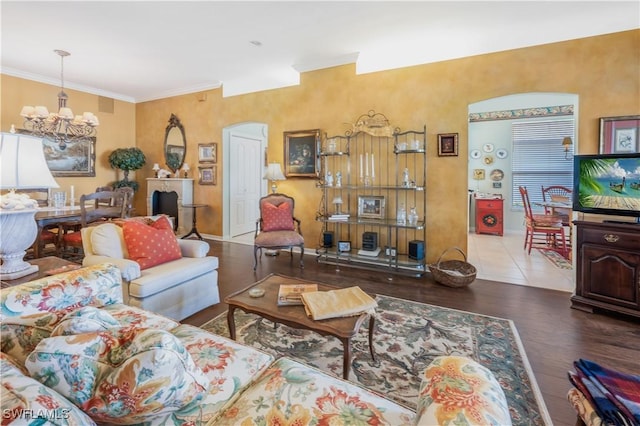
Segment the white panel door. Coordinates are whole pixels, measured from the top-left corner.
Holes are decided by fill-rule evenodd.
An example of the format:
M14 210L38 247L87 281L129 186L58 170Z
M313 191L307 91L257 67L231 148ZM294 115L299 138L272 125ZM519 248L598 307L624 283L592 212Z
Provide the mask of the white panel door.
M259 200L261 196L262 176L262 158L261 139L232 132L230 136L230 212L230 233L232 237L255 231L255 223L259 216Z

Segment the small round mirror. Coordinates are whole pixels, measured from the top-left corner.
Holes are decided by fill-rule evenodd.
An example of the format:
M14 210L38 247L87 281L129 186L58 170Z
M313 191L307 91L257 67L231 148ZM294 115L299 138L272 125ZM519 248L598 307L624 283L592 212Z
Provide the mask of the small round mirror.
M179 119L175 114L171 114L165 134L165 162L169 169L175 174L181 167L185 158L186 148L186 140L184 128Z

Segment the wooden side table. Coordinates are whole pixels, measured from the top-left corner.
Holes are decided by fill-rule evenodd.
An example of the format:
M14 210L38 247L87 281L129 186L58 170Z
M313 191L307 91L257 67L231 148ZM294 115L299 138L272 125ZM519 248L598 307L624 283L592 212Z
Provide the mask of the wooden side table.
M81 266L79 264L57 257L49 256L30 260L27 262L33 265L37 265L40 269L36 272L13 280L5 280L4 277L1 281L0 288L6 288L32 281L51 275L46 272L49 270L67 267L71 270Z
M193 210L192 219L192 228L189 232L189 233L183 236L182 239L183 239L187 238L193 234L194 234L199 238L197 239L203 240L203 238L199 233L197 229L197 225L196 212L197 208L202 208L208 206L205 204L183 204L183 207L190 208L194 209Z

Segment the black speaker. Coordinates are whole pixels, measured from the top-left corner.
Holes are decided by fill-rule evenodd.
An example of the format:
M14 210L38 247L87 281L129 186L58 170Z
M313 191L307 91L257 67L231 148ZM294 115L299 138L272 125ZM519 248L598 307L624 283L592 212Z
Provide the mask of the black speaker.
M322 243L324 248L329 248L333 247L334 236L334 232L330 231L324 231L322 234Z
M418 240L409 241L409 251L408 258L415 260L423 260L425 256L424 241Z
M362 242L362 249L368 251L373 251L377 249L378 247L378 233L374 232L365 232L363 233Z

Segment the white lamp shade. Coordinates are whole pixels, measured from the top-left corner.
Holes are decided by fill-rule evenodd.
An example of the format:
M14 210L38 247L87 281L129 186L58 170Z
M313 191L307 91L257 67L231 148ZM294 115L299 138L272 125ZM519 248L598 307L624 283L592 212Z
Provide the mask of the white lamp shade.
M263 178L266 179L274 181L282 180L286 180L285 176L284 176L279 163L269 163L268 168Z
M342 198L340 197L335 197L332 202L334 204L342 204L343 202Z
M0 142L0 189L24 189L47 188L57 188L59 186L51 174L45 159L43 148L42 139L27 135L6 133L2 132Z

